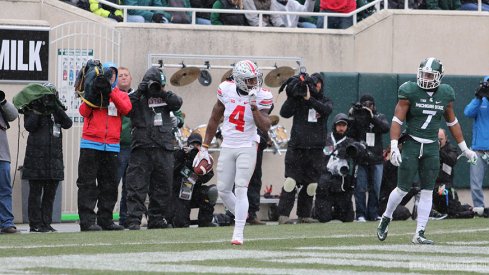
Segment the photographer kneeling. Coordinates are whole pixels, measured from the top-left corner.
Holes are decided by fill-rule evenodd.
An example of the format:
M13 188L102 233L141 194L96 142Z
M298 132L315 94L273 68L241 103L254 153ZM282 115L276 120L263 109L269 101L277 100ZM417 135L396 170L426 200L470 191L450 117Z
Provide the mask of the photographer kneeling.
M294 205L297 188L302 187L298 195L297 210L297 214L299 223L306 223L315 222L311 217L312 201L315 194L323 162L323 155L322 150L325 144L326 138L326 125L329 114L332 112L332 102L322 94L322 87L323 81L320 74L313 74L310 78L306 73L301 73L300 75L292 77L279 89L280 93L286 85L287 99L282 106L280 111L280 115L285 118L289 118L293 116L293 123L291 133L291 138L288 144L287 152L285 158L285 179L278 206L279 220L279 224L292 223L289 219L289 215Z
M389 131L389 123L384 115L376 111L374 98L370 95L366 94L360 98L360 102L354 104L349 113L349 127L347 135L357 141L351 149L358 166L355 191L356 217L357 221L364 222L367 220L379 220L378 210L380 190L383 170L383 152L382 135ZM366 193L368 190L368 203L366 203Z
M321 174L318 185L313 216L321 222L327 222L336 219L345 222L352 222L354 218L354 214L352 200L354 185L354 181L350 167L347 154L347 146L351 145L354 141L346 136L346 132L348 128L348 116L343 113L339 113L334 117L332 131L328 136L324 150L325 158L325 165Z

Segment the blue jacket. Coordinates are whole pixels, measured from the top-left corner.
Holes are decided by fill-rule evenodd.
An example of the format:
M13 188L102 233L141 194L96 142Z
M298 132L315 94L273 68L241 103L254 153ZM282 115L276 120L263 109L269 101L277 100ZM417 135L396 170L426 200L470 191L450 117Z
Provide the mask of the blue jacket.
M489 150L489 100L485 97L483 97L482 100L475 98L465 107L464 111L464 115L470 118L474 118L472 143L471 148L474 150Z

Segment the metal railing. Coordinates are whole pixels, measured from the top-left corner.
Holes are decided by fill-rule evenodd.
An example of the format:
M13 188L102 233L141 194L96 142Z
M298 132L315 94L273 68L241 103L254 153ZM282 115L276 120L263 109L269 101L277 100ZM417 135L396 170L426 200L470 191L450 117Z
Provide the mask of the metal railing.
M197 13L220 13L243 14L258 14L259 18L259 23L258 27L263 27L263 16L275 14L278 15L298 15L302 17L324 17L324 29L327 29L327 17L353 17L353 25L357 24L357 18L359 13L368 9L371 7L375 7L376 12L380 10L380 3L384 2L384 7L388 6L388 0L375 0L349 13L334 13L312 12L303 12L281 11L259 10L210 9L198 8L165 7L147 6L139 6L119 5L103 0L99 0L99 2L106 5L123 11L124 22L127 22L128 10L146 10L155 11L178 12L191 12L191 24L194 25L196 24Z

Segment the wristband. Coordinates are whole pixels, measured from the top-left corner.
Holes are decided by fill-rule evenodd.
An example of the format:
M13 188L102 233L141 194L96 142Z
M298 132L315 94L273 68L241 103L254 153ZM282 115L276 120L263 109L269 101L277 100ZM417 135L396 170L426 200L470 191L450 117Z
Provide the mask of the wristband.
M461 141L463 142L458 143L458 146L463 153L465 151L468 150L468 148L465 141Z
M204 143L201 145L201 146L207 149L209 148L209 145Z
M393 148L398 148L398 140L391 140L391 150L393 150Z

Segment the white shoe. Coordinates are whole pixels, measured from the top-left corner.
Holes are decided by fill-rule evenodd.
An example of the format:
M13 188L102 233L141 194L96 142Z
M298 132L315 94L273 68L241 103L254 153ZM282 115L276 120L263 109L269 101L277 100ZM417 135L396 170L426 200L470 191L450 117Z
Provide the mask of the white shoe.
M366 221L365 217L361 216L357 218L357 222L366 222Z
M473 212L478 216L483 216L484 212L484 207L473 207Z
M435 243L431 240L427 239L424 235L424 230L420 230L420 231L416 233L413 237L412 242L414 244L424 244L431 245Z

